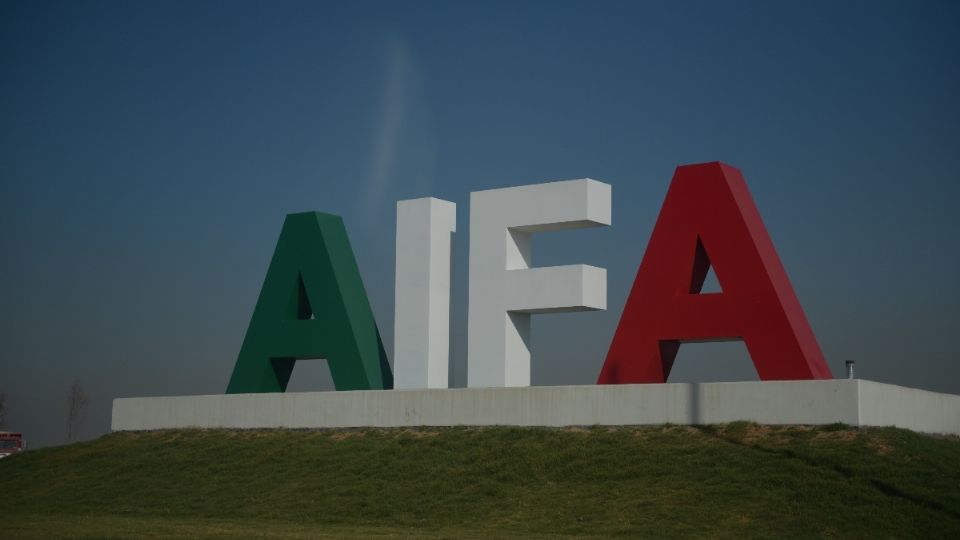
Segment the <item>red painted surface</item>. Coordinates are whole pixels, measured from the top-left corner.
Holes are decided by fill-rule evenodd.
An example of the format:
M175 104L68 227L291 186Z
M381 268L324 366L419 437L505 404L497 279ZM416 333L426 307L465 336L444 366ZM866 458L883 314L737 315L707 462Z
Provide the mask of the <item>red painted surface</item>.
M681 342L743 339L761 380L827 379L833 378L740 172L729 165L717 162L677 167L598 380L598 384L643 383L666 383ZM699 294L711 264L723 292Z
M20 433L0 431L0 458L6 457L15 453L22 452L25 448L25 443Z

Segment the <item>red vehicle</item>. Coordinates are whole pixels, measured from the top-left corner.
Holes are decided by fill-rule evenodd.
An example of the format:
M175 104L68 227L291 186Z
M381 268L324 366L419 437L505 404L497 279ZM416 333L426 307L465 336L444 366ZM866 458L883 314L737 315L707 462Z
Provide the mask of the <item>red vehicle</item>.
M12 454L20 452L26 449L26 444L21 433L7 432L0 432L0 458L6 457Z

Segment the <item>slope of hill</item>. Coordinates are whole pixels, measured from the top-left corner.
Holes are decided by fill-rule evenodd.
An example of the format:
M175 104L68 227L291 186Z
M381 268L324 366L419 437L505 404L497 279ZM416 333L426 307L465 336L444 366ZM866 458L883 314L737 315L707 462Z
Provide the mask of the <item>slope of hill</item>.
M895 429L772 427L740 423L725 426L555 429L501 427L300 431L184 430L112 434L91 442L32 451L0 461L0 528L13 537L241 537L320 538L381 537L665 537L960 537L960 439L932 437Z

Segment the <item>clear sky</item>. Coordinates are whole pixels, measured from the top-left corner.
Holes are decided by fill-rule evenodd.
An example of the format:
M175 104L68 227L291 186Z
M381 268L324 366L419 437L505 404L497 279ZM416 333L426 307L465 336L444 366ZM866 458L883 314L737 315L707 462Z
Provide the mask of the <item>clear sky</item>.
M285 214L312 209L343 215L388 354L392 351L395 204L398 199L434 196L458 203L453 320L453 384L465 386L469 191L589 176L613 185L613 227L538 235L535 241L536 265L586 263L608 268L609 311L534 317L532 384L591 384L595 381L675 166L719 159L741 168L833 373L842 377L844 359L855 359L862 378L960 394L960 253L960 31L958 2L528 2L78 2L2 1L0 5L0 391L7 393L8 428L23 431L34 446L63 443L67 388L77 380L91 397L82 437L106 433L113 397L221 393L225 389ZM684 345L670 381L757 379L742 343ZM331 389L323 360L295 367L291 390Z

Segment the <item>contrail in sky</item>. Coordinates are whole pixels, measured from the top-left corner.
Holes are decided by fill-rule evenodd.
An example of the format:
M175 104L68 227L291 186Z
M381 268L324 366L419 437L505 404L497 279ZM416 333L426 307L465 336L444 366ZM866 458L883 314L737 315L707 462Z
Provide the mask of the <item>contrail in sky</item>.
M376 216L386 194L396 164L402 126L409 112L410 89L415 73L413 60L406 46L398 38L391 38L387 45L387 56L383 89L372 152L367 188L364 192L364 210L369 220Z

